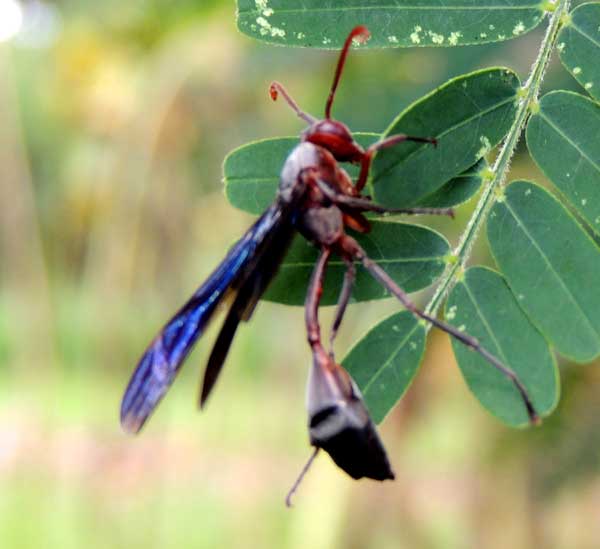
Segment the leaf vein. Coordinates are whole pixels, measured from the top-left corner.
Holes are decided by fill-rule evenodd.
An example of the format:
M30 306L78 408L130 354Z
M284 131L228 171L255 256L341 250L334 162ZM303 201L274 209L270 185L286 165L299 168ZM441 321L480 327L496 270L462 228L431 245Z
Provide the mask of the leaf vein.
M593 334L598 337L600 334L571 291L554 268L548 257L544 254L543 250L528 230L526 226L507 200L504 204L515 220L518 225L534 247L538 252L546 265L548 271L551 272L558 281L559 285L563 288L565 294L578 310Z
M371 386L383 373L387 369L394 358L398 355L409 339L414 333L419 326L418 324L415 324L413 328L399 344L395 349L393 353L390 353L389 357L381 366L371 378L369 382L365 386L363 389L363 393L366 395L368 391Z
M456 11L470 11L475 12L479 11L485 14L492 10L503 11L513 11L528 12L534 10L540 13L540 3L530 5L522 6L493 5L483 6L441 6L437 7L417 5L411 6L406 5L402 6L383 5L375 6L354 6L336 7L282 8L276 9L274 14L319 13L336 12L359 11L387 10L408 11L435 12ZM252 14L261 15L263 11L256 9L241 10L239 14Z
M589 35L582 29L575 24L571 23L572 28L579 32L582 36L586 38L591 42L600 48L600 43L591 36Z
M579 145L572 140L568 135L547 116L540 110L539 116L544 119L551 128L555 130L556 133L575 148L582 158L585 158L596 170L596 171L600 172L600 166L593 159L589 157L587 153L582 150Z

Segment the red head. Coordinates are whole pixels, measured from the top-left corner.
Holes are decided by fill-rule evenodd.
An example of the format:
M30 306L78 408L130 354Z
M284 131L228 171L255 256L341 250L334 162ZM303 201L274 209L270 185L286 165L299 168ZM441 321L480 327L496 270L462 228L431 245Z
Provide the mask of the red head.
M364 42L371 36L366 26L357 26L351 31L346 39L340 54L333 81L325 108L325 119L319 120L302 111L285 90L282 85L276 82L271 84L270 93L272 99L276 100L280 92L287 102L300 118L308 122L310 126L302 133L301 140L310 142L327 149L339 161L359 162L364 154L362 147L355 142L349 129L346 125L331 118L331 109L335 95L350 47L353 41Z

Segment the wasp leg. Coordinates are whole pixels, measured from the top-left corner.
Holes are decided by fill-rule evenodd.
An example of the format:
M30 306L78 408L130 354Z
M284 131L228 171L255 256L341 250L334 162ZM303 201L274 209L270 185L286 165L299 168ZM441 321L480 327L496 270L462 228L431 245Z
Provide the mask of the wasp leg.
M329 339L330 349L330 355L333 359L334 355L333 344L343 318L346 309L350 299L356 275L356 269L353 261L345 258L345 261L347 266L341 291L339 297L335 317L332 325Z
M422 311L415 305L409 297L381 267L368 257L366 253L353 238L346 235L341 243L342 249L352 257L360 262L371 274L377 280L391 293L411 312L417 317L427 321L445 332L481 355L495 368L511 381L520 394L529 417L530 423L535 425L540 423L540 419L534 407L528 392L514 371L509 368L480 344L476 338L462 332L453 326Z
M325 182L319 179L315 179L319 188L328 199L342 207L346 207L363 212L368 211L379 213L418 214L443 215L454 217L454 210L451 208L434 208L420 207L398 208L390 208L373 203L370 199L361 197L353 197L337 192Z
M379 150L396 145L397 144L406 141L429 143L437 147L437 140L434 138L429 138L409 136L404 134L398 134L387 138L377 142L368 147L363 156L361 162L361 166L360 173L355 186L357 191L360 192L366 184L373 156Z

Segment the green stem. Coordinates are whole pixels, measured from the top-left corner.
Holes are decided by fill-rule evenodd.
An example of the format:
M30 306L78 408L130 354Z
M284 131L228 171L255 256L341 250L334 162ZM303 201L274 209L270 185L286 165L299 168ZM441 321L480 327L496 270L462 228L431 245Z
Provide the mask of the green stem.
M540 87L543 79L563 21L568 11L570 0L558 0L553 6L548 27L537 57L526 82L521 90L516 116L493 166L487 174L485 186L480 199L459 242L435 292L424 311L435 316L447 295L462 275L476 239L508 175L511 160L532 109L537 103Z

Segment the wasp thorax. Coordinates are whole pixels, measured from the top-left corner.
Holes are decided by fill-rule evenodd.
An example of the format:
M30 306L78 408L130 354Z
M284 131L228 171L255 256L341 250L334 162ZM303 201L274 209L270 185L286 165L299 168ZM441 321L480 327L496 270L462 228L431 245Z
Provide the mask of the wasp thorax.
M359 162L364 154L362 147L354 140L351 132L347 126L339 121L328 119L324 119L313 124L306 130L303 133L301 137L302 141L307 141L329 150L337 161Z

